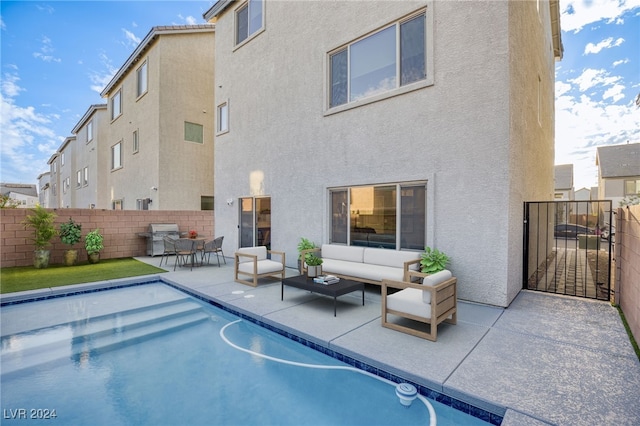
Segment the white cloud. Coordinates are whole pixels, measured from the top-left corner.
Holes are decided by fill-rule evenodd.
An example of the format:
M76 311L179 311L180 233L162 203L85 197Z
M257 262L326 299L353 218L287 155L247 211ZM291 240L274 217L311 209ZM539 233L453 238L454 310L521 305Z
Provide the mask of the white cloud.
M96 71L90 71L88 76L91 83L90 88L91 90L100 94L115 75L118 71L118 68L114 67L111 61L103 51L99 55L100 61L104 67L104 70Z
M138 46L141 41L141 39L137 37L134 33L123 28L122 30L125 36L125 41L126 41L125 45L129 46L134 48Z
M55 62L60 63L62 59L53 56L54 48L51 39L43 35L42 41L42 45L39 52L34 52L33 55L36 58L40 59L45 62Z
M592 53L599 53L602 49L620 46L625 41L623 38L619 38L614 42L612 37L610 37L597 44L589 43L586 46L583 54L586 55Z
M612 102L617 102L625 97L624 93L622 93L625 88L625 87L619 84L615 84L610 88L605 91L603 95L603 100L605 100L610 98L614 101Z
M621 77L617 76L610 76L606 70L602 69L597 70L593 69L585 69L581 75L576 78L567 80L568 82L577 84L580 91L584 92L592 88L600 85L605 86L610 86L620 81Z
M4 74L0 98L0 138L2 142L0 149L2 161L2 181L22 183L21 176L34 176L34 182L38 172L34 170L34 164L39 164L46 169L46 163L51 154L56 150L61 140L50 127L52 121L51 117L37 112L33 106L23 107L16 105L14 98L18 96L24 89L17 84L21 80L17 74ZM38 158L28 149L35 146L42 155Z
M620 65L629 63L629 59L627 58L624 59L616 61L613 62L612 67L616 67Z
M623 24L624 20L620 17L625 13L637 7L640 7L640 0L628 0L624 1L612 0L560 0L561 14L561 27L563 31L568 31L578 32L584 27L590 24L604 20L607 23Z

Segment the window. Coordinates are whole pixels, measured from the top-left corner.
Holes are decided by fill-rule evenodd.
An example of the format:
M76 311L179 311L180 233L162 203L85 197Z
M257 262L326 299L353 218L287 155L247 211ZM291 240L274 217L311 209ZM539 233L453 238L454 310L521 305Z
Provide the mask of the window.
M80 188L82 184L82 171L80 170L78 170L76 174L76 188Z
M64 166L65 164L65 154L63 151L61 154L61 166Z
M236 45L240 44L258 31L263 28L263 0L249 0L235 12L236 36Z
M426 238L426 182L393 184L374 186L362 186L330 190L331 215L330 222L330 242L341 244L392 249L401 249L420 250L424 249Z
M88 167L85 167L83 170L83 185L88 185Z
M121 146L121 142L119 142L111 147L111 169L113 170L121 168L122 166Z
M87 123L87 138L86 142L88 143L89 142L93 139L93 120L92 120Z
M330 54L329 59L329 104L330 108L356 101L383 93L420 81L426 80L427 74L426 11L418 15L391 25L373 34L358 40Z
M218 106L217 111L217 134L228 132L228 101Z
M148 89L147 88L148 84L147 83L148 79L147 66L147 60L136 70L137 84L137 89L136 96L139 97L146 93Z
M137 199L136 202L136 209L139 210L149 210L149 205L151 201L151 199L147 198L143 199Z
M201 196L201 210L214 210L214 197L212 196Z
M52 163L52 172L55 174L57 171L57 162L53 162L55 163Z
M123 210L123 201L122 199L112 200L112 209L115 210Z
M121 92L122 91L118 90L111 99L111 118L112 122L114 120L121 115L122 112L121 107Z
M53 196L57 196L57 184L54 183L52 186L52 192Z
M63 180L63 194L66 194L67 191L70 187L70 178L68 177Z
M631 195L635 195L640 193L640 179L636 180L625 180L624 184L625 190L625 196Z
M135 130L133 133L133 140L132 144L133 148L133 153L137 153L139 150L139 134L138 130Z
M184 129L184 137L185 141L188 141L203 144L203 125L187 122L185 122Z

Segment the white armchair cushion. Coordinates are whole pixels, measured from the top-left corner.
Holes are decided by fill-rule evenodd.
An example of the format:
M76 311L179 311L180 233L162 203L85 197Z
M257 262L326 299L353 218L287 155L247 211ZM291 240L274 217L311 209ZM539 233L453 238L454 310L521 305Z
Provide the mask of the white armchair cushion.
M451 278L453 274L448 270L444 270L424 277L422 284L428 286L434 286L443 282ZM430 304L431 300L431 293L427 291L423 291L422 299L425 304Z
M425 304L423 301L423 295L424 291L413 288L407 288L393 294L387 296L387 309L393 310L417 316L423 318L430 318L430 304Z
M248 254L257 256L258 261L267 259L267 251L266 246L258 246L256 247L248 247L240 248L236 251L239 253ZM253 258L245 256L240 256L238 259L239 263L249 262L253 262Z
M274 261L267 259L257 261L257 274L261 274L279 272L283 270L283 263ZM254 266L252 261L249 262L240 262L238 265L238 271L249 274L254 274Z

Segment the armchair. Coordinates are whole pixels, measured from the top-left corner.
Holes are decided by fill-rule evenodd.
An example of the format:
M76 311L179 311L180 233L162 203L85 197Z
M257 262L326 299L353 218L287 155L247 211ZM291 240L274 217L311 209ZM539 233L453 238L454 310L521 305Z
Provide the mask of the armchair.
M437 328L440 323L445 322L453 324L457 324L457 293L456 286L457 280L447 269L425 277L422 284L401 281L383 280L381 292L382 296L382 326L433 341L437 340ZM403 325L396 322L390 322L387 317L389 314L424 323L430 324L429 332ZM392 294L388 294L389 287L402 290Z
M235 262L235 281L248 285L256 287L258 283L257 280L264 277L272 277L281 279L285 279L285 253L279 251L267 250L265 245L264 246L250 247L241 248L234 254ZM267 253L280 256L281 260L280 262L275 261L267 258ZM252 280L243 279L238 275L248 276Z

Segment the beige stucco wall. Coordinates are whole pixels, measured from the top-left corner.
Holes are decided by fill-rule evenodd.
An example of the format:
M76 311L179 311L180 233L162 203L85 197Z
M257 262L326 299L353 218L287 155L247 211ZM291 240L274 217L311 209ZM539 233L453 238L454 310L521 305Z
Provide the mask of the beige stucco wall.
M167 209L200 210L202 195L213 196L213 125L215 115L212 110L214 49L214 32L161 34L124 77L120 83L111 90L110 97L121 87L122 93L122 115L110 123L108 133L109 143L102 147L107 159L104 170L108 177L106 190L110 200L124 199L124 209L136 209L136 199L151 198L150 210ZM184 121L188 121L204 125L204 144L198 144L184 141ZM136 71L144 60L148 62L148 92L136 98ZM110 148L119 141L123 141L123 168L110 172ZM139 136L139 152L133 153L133 133L137 129Z
M296 245L302 235L319 243L328 241L328 187L428 180L427 244L445 251L453 259L450 267L459 280L459 298L506 307L522 285L522 201L553 196L553 152L545 153L552 137L553 119L544 122L545 129L529 134L532 113L526 110L528 101L514 107L516 93L531 93L532 78L519 77L531 63L513 57L512 48L525 49L522 56L540 59L550 53L536 53L537 40L517 39L509 20L532 13L527 9L511 10L507 2L376 2L373 8L362 2L337 2L328 7L325 2L265 2L266 30L238 49L233 50L233 7L224 13L216 24L216 105L229 98L230 132L216 138L216 232L237 248L238 202L229 207L224 201L244 196L272 196L272 248L286 251L289 265L296 265ZM327 52L428 5L433 16L434 85L335 114L325 115ZM549 98L553 97L553 68L550 76L542 75ZM548 160L549 166L533 165ZM526 35L537 36L532 29Z

